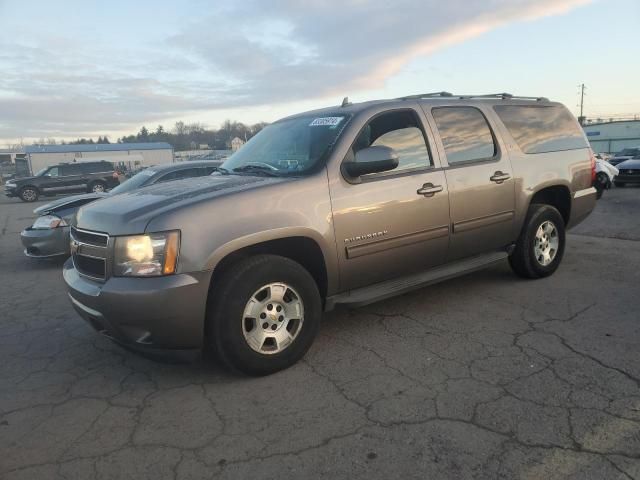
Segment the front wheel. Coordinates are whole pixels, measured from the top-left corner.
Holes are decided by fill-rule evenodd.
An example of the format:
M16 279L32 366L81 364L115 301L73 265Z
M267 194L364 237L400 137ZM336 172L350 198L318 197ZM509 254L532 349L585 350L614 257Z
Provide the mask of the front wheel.
M553 274L561 262L565 245L565 226L563 218L557 209L550 205L538 204L533 204L530 208L515 249L509 258L509 262L513 270L517 275L527 278L541 278Z
M28 187L23 187L20 191L19 195L22 201L27 202L33 202L37 200L39 196L39 192L35 187L27 186Z
M303 357L311 345L318 331L322 313L322 303L317 286L312 276L299 264L287 258L273 255L260 255L242 260L228 269L212 286L207 322L207 341L226 365L249 375L267 375L291 366Z

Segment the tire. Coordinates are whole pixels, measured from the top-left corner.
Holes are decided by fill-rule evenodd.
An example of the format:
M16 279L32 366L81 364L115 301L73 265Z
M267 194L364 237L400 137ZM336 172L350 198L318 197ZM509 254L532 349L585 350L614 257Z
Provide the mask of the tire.
M90 192L97 193L101 193L105 192L107 187L105 183L101 181L95 181L89 185L88 191Z
M273 255L259 255L244 259L228 268L212 285L207 312L206 346L213 350L221 361L233 370L256 376L267 375L289 367L301 359L310 347L319 329L322 313L322 302L316 283L307 270L297 263L287 258Z
M616 187L623 187L626 185L624 184L626 183L622 182L615 181L614 183Z
M547 277L555 272L562 260L566 240L564 219L555 207L543 204L531 204L524 225L515 249L509 258L509 262L512 269L519 276L532 279ZM536 245L536 238L541 232L542 236ZM554 228L553 232L550 227Z
M39 190L35 187L31 186L26 186L21 188L19 195L20 199L25 202L34 202L38 200L40 194Z
M603 192L609 187L609 180L605 173L599 172L596 177L596 181L594 182L594 186L597 192L597 199L599 199L603 196Z

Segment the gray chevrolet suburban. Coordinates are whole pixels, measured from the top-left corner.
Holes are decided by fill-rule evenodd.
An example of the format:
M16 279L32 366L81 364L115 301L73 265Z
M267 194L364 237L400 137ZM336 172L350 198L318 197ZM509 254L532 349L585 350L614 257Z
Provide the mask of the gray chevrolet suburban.
M81 208L71 232L71 257L63 268L72 306L98 331L123 345L150 352L211 349L229 367L253 375L269 374L292 365L306 353L318 331L323 311L340 304L363 305L506 260L518 276L535 279L549 276L559 267L565 247L565 231L585 219L596 203L594 158L579 124L563 105L542 98L520 97L507 94L458 96L442 92L354 104L344 101L342 105L291 116L269 125L226 161L212 176L147 188L105 199Z

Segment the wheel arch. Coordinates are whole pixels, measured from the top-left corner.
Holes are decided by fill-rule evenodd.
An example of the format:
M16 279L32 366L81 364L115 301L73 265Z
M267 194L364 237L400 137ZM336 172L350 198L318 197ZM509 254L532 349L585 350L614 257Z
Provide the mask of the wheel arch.
M551 185L540 189L533 194L529 202L528 208L533 204L546 204L555 207L560 213L563 218L565 225L569 224L571 216L571 193L569 189L566 185Z
M297 262L305 268L315 280L323 300L331 292L337 280L332 277L330 267L327 261L327 252L323 251L320 241L314 237L313 233L297 229L291 230L285 229L281 234L266 238L260 234L239 238L222 246L212 253L207 262L206 270L212 270L210 285L210 290L227 269L239 260L251 256L261 254L270 254L282 256Z

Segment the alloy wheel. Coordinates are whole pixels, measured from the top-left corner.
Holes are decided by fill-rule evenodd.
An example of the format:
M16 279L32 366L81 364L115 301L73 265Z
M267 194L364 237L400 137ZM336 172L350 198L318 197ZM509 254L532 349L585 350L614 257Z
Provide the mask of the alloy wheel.
M540 225L537 230L534 241L534 254L538 263L543 266L547 266L552 263L555 258L558 251L559 243L559 238L558 231L554 223L548 220Z
M254 293L246 304L243 315L242 324L242 329L245 340L252 350L262 354L276 354L281 352L292 344L300 332L304 319L304 306L301 298L293 288L284 283L273 283L262 286Z

